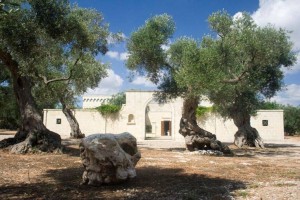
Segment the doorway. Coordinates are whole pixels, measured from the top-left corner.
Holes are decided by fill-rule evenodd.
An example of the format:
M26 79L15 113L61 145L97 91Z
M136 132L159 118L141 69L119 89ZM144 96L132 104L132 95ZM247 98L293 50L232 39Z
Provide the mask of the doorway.
M161 136L171 136L171 121L161 121Z

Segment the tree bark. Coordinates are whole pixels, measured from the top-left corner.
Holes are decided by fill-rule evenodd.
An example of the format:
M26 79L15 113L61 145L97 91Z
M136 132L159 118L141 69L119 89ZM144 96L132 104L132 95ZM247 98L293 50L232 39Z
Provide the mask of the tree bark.
M238 128L238 130L235 134L235 137L234 144L240 148L245 145L252 146L250 147L264 148L264 144L263 141L258 132L255 128L251 127L250 121L250 117L251 118L249 114L240 113L236 113L234 114L236 115L232 116L234 123Z
M84 138L85 136L81 131L79 125L79 124L70 108L67 106L63 98L60 98L60 101L62 105L62 111L66 117L69 123L71 129L71 133L70 134L71 138Z
M10 151L13 153L25 153L33 151L53 152L54 151L61 150L61 139L59 135L47 129L43 123L42 117L39 113L37 108L33 97L31 92L32 86L32 82L29 77L20 75L18 64L13 60L11 56L0 51L0 58L8 69L10 71L13 82L13 86L16 98L19 108L21 116L21 125L19 129L14 138L7 139L0 141L0 148L11 146Z
M184 136L187 148L189 151L202 150L216 150L220 151L224 153L231 153L230 149L219 141L217 140L215 135L199 127L197 123L196 116L196 110L198 106L199 100L195 97L185 98L183 105L183 112L182 117L180 123L180 128L179 133Z

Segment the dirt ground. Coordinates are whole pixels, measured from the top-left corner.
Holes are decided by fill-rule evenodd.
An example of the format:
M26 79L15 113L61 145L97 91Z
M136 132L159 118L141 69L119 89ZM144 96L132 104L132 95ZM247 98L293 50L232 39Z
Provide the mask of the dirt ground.
M70 140L64 140L65 154L42 154L20 155L10 154L6 151L0 149L0 199L121 199L164 199L168 200L179 199L187 200L202 199L300 199L300 137L291 137L287 138L295 144L268 144L266 149L260 150L254 148L248 149L237 149L232 146L235 155L230 157L201 155L194 153L186 152L184 148L155 149L144 146L140 146L142 158L137 165L137 178L117 185L105 185L98 187L80 185L83 169L79 155L78 141Z

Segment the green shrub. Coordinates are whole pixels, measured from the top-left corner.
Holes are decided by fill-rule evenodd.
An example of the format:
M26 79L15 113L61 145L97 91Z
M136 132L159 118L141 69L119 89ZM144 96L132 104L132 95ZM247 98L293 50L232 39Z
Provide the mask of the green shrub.
M215 109L213 106L211 107L198 106L196 112L196 116L199 117L203 117L208 113L213 112Z
M103 104L105 105L102 105L98 107L96 107L96 109L99 113L100 112L101 115L105 117L116 114L120 111L121 107L120 105L107 104Z

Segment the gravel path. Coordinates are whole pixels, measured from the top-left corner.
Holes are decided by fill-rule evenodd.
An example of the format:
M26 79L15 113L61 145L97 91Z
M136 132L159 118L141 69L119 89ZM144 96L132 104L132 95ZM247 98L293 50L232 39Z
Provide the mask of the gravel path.
M141 147L147 148L151 148L160 149L158 148L165 149L180 148L184 148L185 150L185 143L184 141L180 142L168 140L146 140L142 141L138 141L138 146Z
M7 138L11 138L15 136L13 135L0 135L0 141Z
M138 146L141 147L147 148L164 149L182 148L186 149L185 142L183 141L178 142L180 141L164 140L141 140L143 141L138 141ZM300 147L300 137L287 137L282 141L274 141L266 143L269 146L279 146L283 145L296 146ZM14 135L7 132L3 132L3 134L0 133L0 141L6 138L10 138L14 137ZM63 139L62 142L63 144L68 143L79 144L80 140L72 139ZM227 143L228 146L231 143Z

